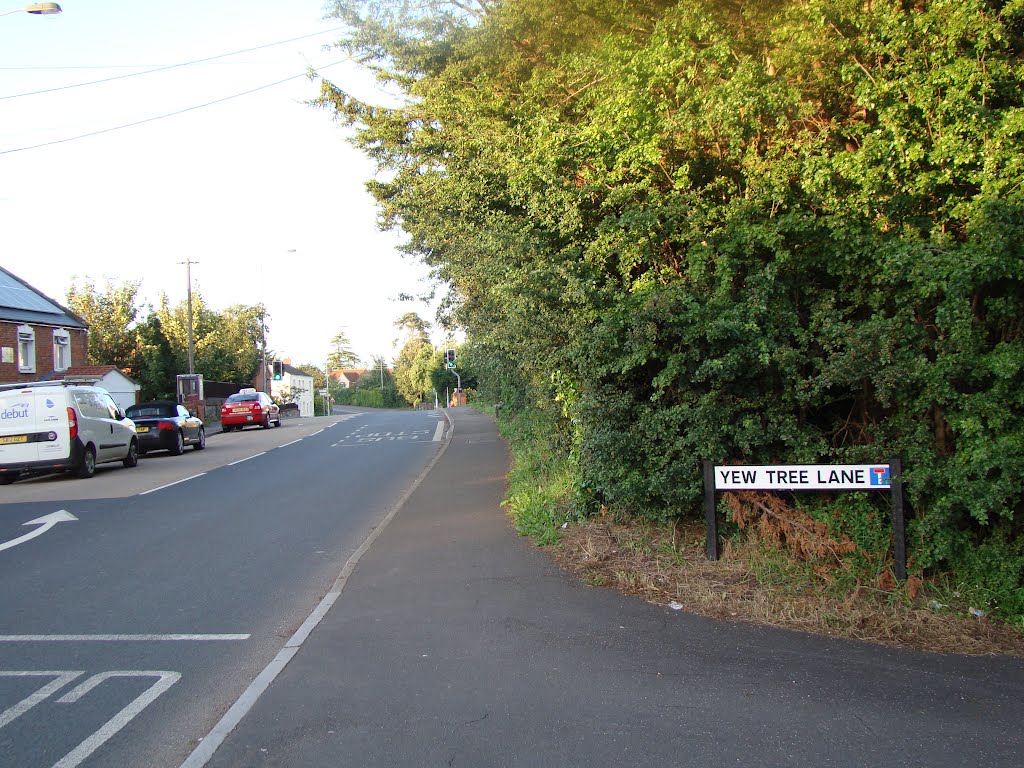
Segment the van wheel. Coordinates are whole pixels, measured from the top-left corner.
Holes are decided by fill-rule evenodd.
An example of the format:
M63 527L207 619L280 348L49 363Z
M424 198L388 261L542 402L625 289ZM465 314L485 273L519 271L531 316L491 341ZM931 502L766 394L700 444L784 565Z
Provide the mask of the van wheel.
M176 431L175 444L170 449L170 453L174 455L181 455L184 451L184 440L181 431Z
M136 467L138 463L139 454L137 440L132 439L129 446L128 454L123 460L123 465L128 468Z
M76 473L78 478L87 479L93 477L96 467L96 461L95 450L92 446L87 446L84 453L82 461L78 467Z
M206 440L205 429L201 428L199 434L198 442L193 445L194 450L203 450L206 446Z

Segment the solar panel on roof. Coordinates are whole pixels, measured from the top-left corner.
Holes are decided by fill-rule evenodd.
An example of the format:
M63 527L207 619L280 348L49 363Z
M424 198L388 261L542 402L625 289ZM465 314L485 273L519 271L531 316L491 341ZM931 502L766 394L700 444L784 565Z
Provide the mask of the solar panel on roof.
M0 306L17 309L64 315L63 311L55 305L5 273L0 272Z

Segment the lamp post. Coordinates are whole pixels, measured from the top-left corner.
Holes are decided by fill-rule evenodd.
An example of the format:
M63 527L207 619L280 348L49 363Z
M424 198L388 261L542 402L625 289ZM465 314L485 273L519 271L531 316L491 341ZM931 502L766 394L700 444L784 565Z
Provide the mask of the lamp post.
M0 12L1 16L24 12L35 15L43 15L60 14L62 10L59 4L51 2L46 2L42 3L33 3L21 8Z

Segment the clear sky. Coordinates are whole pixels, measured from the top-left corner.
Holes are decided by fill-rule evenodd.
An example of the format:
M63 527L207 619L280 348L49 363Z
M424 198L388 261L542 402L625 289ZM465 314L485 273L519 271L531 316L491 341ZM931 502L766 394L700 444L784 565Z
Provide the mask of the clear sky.
M270 313L268 347L298 363L323 362L336 331L345 329L359 357L394 356L395 319L411 310L432 321L433 307L396 301L399 294L425 294L427 269L396 251L401 237L377 230L375 205L363 186L373 166L346 141L347 131L333 122L331 113L302 103L317 96L319 84L301 76L271 87L263 87L317 68L332 81L365 97L373 95L372 81L327 45L339 37L339 21L324 18L324 0L61 0L62 15L40 16L22 12L0 16L0 265L62 304L74 278L141 280L141 298L155 304L162 291L175 303L185 298L188 286L184 261L191 258L193 286L213 310L264 301ZM279 43L245 53L93 85L72 86ZM0 13L27 5L23 0L0 0ZM207 107L201 105L260 89Z

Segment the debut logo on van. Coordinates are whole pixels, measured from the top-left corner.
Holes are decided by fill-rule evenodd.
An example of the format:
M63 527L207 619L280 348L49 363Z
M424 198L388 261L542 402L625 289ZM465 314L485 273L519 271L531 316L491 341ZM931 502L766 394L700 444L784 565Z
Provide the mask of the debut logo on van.
M47 408L52 408L55 406L55 402L48 398L45 400L45 404Z
M30 403L16 403L0 412L0 421L27 419L29 415Z

